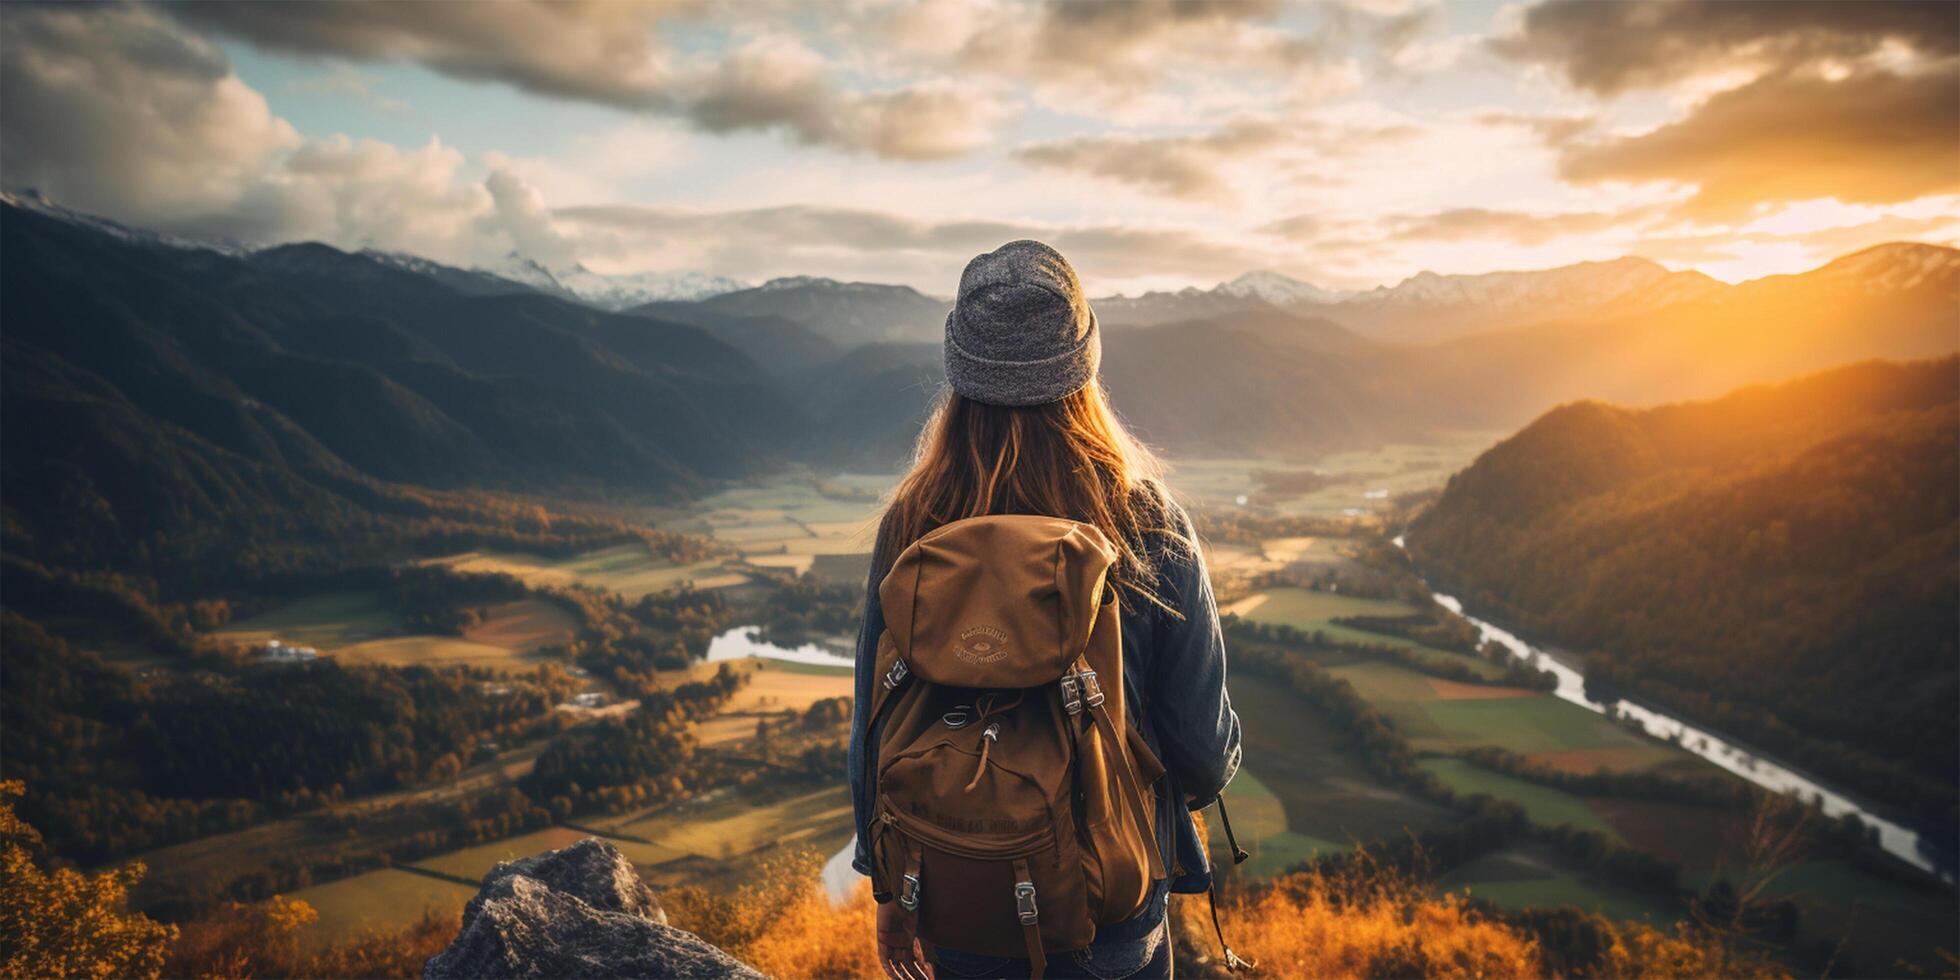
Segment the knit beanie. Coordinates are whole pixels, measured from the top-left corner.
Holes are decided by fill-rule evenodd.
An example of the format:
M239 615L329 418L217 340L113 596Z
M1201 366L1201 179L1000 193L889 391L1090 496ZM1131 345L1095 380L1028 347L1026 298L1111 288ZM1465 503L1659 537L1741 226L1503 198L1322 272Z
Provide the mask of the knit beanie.
M1102 351L1096 317L1069 262L1058 252L1043 243L1019 239L971 259L962 274L954 306L945 322L944 357L947 379L956 392L975 401L1002 406L1028 406L1056 401L1088 385L1096 376Z

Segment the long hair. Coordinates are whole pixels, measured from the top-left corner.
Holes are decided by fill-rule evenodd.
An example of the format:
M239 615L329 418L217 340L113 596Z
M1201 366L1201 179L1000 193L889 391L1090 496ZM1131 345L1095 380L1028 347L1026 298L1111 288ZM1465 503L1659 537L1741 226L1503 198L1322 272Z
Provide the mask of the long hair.
M1119 554L1112 576L1119 587L1169 609L1156 595L1157 573L1145 537L1154 532L1166 534L1173 547L1193 546L1173 524L1173 506L1163 483L1163 464L1127 431L1110 406L1098 380L1056 402L1024 407L1006 407L977 402L947 388L922 430L911 469L894 490L879 532L876 557L881 575L905 548L938 526L976 516L1029 514L1070 519L1098 527Z

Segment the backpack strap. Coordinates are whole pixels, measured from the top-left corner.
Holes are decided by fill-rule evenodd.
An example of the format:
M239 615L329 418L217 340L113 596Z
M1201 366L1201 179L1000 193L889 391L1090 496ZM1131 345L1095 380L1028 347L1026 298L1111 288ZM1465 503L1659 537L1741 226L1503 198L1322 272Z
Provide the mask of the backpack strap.
M875 649L873 667L875 674L872 690L872 697L866 722L866 739L868 744L884 711L889 705L898 691L909 679L909 666L899 653L887 630L881 637Z
M1152 881L1167 877L1153 822L1149 816L1133 765L1127 754L1127 742L1117 729L1105 705L1105 697L1096 673L1081 656L1074 664L1074 676L1081 689L1082 702L1102 738L1109 747L1106 751L1116 773L1121 792L1129 806L1138 829L1150 837L1147 849Z
M1014 896L1017 917L1022 929L1029 959L1031 980L1041 980L1046 964L1042 941L1040 935L1036 892L1031 872L1026 857L1013 859L1013 868L1015 873Z

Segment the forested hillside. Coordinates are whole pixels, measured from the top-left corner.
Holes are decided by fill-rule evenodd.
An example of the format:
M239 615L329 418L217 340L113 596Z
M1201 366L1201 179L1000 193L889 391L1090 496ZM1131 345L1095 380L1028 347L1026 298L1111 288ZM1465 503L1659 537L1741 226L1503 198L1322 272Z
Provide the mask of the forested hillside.
M1646 697L1888 802L1951 818L1955 801L1952 775L1960 766L1960 658L1960 567L1960 359L1860 364L1777 386L1746 389L1713 401L1633 411L1587 401L1554 410L1453 477L1441 498L1410 530L1407 543L1426 574L1507 625L1585 654L1590 685Z

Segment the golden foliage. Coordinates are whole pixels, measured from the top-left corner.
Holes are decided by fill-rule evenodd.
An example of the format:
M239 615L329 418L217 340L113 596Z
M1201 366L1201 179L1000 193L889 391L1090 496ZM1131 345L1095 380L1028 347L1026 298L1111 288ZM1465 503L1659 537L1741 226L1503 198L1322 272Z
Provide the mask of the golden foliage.
M1721 935L1683 924L1674 936L1642 925L1624 923L1618 925L1612 942L1605 951L1598 975L1632 980L1639 978L1712 977L1739 978L1775 978L1790 976L1787 968L1766 957L1738 950Z
M1236 953L1257 963L1262 974L1270 976L1357 977L1537 977L1544 973L1537 940L1510 926L1484 918L1456 896L1436 897L1414 879L1371 864L1355 861L1339 872L1300 871L1220 904L1220 911Z
M310 959L304 975L322 977L419 978L426 961L440 952L455 938L460 927L460 911L440 913L430 909L415 923L402 930L393 932L372 931L352 941L332 948Z
M214 915L185 924L182 935L170 951L165 971L172 977L225 978L308 976L300 950L301 931L318 920L317 911L307 902L276 896L259 903L231 903Z
M322 977L419 978L425 961L443 949L458 934L461 913L428 911L413 924L392 931L370 930L359 937L310 956L302 954L303 933L317 921L317 913L308 903L277 896L264 902L248 904L233 903L218 914L186 924L165 965L166 975L215 980L242 980L254 977Z
M717 895L695 886L670 889L660 897L673 926L689 930L768 975L799 978L882 977L872 943L874 908L867 885L861 882L846 905L834 906L818 883L822 857L805 850L765 860L753 882L728 895Z
M127 910L128 889L142 879L146 869L140 862L90 876L68 869L45 871L36 864L29 847L39 842L39 834L15 815L11 800L25 793L23 782L0 782L0 835L6 838L0 857L0 975L12 977L157 977L161 974L165 947L176 937L176 929Z

